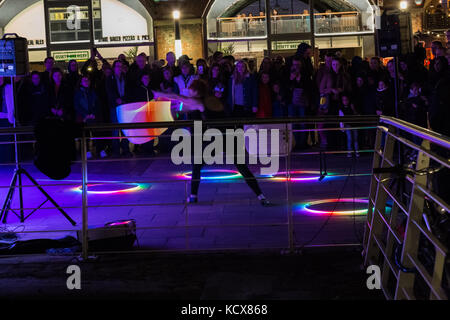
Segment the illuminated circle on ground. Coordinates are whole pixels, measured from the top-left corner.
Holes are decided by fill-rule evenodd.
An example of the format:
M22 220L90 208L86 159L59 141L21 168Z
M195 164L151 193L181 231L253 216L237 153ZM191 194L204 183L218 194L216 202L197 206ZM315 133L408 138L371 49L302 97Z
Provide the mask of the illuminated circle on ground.
M209 169L205 170L201 170L201 179L204 180L217 180L232 179L239 178L242 176L241 175L238 171L225 169ZM186 172L182 174L179 176L185 179L191 179L192 177L192 172Z
M305 203L301 207L302 210L311 214L320 215L343 215L341 216L350 215L363 215L367 214L368 208L361 209L341 210L329 211L331 210L320 210L312 208L322 204L335 203L348 203L352 205L354 203L361 204L361 203L365 204L369 203L368 199L356 198L355 199L351 198L343 198L339 199L327 199L314 201Z
M290 172L291 178L290 176L290 181L296 182L317 181L318 181L320 177L320 172L318 171L301 170L297 171L292 171ZM271 180L280 181L286 181L288 180L287 176L287 172L280 172L276 174L271 176ZM327 176L325 176L326 180Z
M135 183L96 183L94 184L88 184L88 193L93 194L118 194L135 192L144 188L140 185ZM82 186L76 188L77 192L82 192Z

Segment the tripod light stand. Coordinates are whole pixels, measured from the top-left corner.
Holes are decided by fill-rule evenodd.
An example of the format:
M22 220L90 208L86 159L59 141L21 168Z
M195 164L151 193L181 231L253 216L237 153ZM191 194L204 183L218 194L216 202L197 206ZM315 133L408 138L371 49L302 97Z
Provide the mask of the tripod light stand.
M7 223L7 218L10 211L14 213L19 218L21 223L22 223L34 213L42 207L45 203L49 202L53 204L58 211L75 227L76 223L57 203L37 182L19 163L19 158L17 137L17 133L15 131L14 136L15 168L13 177L0 213L0 219L4 224ZM24 211L24 207L23 205L24 199L23 195L22 174L26 176L39 191L45 196L46 200L26 215ZM13 92L13 99L14 113L13 128L16 129L16 119L18 114L16 106L15 97L14 77L11 76L11 84ZM11 207L16 187L19 189L19 214L13 209Z

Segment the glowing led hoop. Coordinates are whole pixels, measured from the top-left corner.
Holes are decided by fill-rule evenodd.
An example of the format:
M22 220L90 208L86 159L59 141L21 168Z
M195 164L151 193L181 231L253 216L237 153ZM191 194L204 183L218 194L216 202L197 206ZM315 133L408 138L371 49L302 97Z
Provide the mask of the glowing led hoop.
M363 215L367 213L368 209L353 210L339 211L334 211L318 210L310 209L311 206L318 205L326 203L334 203L338 202L351 203L355 202L356 203L363 203L367 204L369 203L368 199L364 199L356 198L357 199L349 198L343 198L341 199L328 199L309 202L303 205L303 210L304 210L310 213L321 215L331 215L329 214L338 215Z
M87 192L91 194L119 194L135 192L142 189L142 186L138 184L119 184L125 186L124 188L116 190L107 190L103 191L89 190L89 187L108 186L112 186L116 185L117 187L117 184L114 184L103 183L99 184L88 184L88 190ZM80 187L75 188L75 191L80 192L82 192L82 186L78 186Z
M314 181L318 181L320 177L320 172L318 171L306 171L302 170L300 171L292 171L290 172L291 178L290 176L290 181L299 182ZM288 180L287 176L287 172L281 172L271 176L271 179L277 181L286 181ZM308 177L293 177L293 175L301 175L301 174L305 175L306 174L314 174L314 176ZM325 178L327 177L326 175Z
M201 179L204 180L218 180L233 179L241 177L241 175L238 171L223 169L210 169L206 170L202 170L202 173L222 173L225 175L219 176L203 176L202 174ZM192 172L186 172L182 174L179 176L185 179L191 179L192 177Z

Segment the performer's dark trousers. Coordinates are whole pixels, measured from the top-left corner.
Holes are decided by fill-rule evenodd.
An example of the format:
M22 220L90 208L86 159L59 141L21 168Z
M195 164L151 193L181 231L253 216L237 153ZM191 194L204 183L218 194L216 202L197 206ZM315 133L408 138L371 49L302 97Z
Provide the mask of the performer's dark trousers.
M254 193L258 196L262 194L262 192L256 179L246 164L238 164L237 159L237 153L235 145L234 159L234 163L236 168L239 172L244 178L248 186L252 189ZM201 170L204 165L204 163L200 164L194 164L192 169L191 190L191 195L197 195L200 183L201 177Z
M236 164L235 166L239 172L244 178L247 184L253 191L257 196L261 195L262 193L257 181L252 173L246 164ZM192 169L191 192L192 195L197 195L200 183L201 175L201 170L204 164L194 164Z

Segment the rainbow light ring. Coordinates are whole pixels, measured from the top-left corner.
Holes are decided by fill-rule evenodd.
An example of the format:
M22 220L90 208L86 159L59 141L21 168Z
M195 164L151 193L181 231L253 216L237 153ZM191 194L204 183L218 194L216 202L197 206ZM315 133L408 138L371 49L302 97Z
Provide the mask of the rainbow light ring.
M299 170L301 171L292 171L290 172L291 178L290 176L290 181L297 182L318 181L320 177L320 173L321 172L317 171ZM287 172L280 172L276 174L269 176L271 180L278 181L287 181L288 179L286 176ZM314 176L308 177L294 177L291 175L298 175L301 174L314 174ZM325 176L325 180L327 177L329 176Z
M366 199L356 198L357 199L349 198L343 198L339 199L331 199L319 200L306 203L302 206L302 209L307 212L318 215L331 215L329 214L338 215L363 215L367 213L368 209L351 210L341 211L334 211L318 210L310 209L311 206L327 203L345 202L350 203L363 203L368 204L370 200Z
M208 169L206 170L202 170L202 173L222 173L225 175L215 176L205 176L201 175L201 179L204 180L217 180L234 179L239 178L242 176L241 175L238 171L225 169ZM181 175L177 175L181 178L186 179L191 179L192 177L192 172L190 171L188 172L182 173Z
M102 194L106 195L111 194L117 194L130 193L138 191L144 188L141 185L133 183L97 183L95 184L88 184L88 193L91 194ZM116 190L89 190L89 187L108 186L118 186L116 185L121 185L124 187ZM82 192L82 186L80 186L73 189L78 192Z

